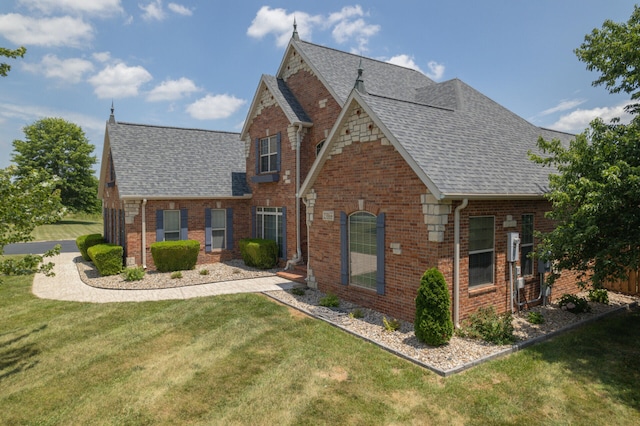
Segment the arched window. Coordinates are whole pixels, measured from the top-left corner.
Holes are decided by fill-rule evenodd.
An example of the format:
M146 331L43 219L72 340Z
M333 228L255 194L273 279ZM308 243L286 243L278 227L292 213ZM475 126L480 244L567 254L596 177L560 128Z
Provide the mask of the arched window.
M321 150L324 145L326 140L323 140L317 144L316 147L316 157L318 156Z

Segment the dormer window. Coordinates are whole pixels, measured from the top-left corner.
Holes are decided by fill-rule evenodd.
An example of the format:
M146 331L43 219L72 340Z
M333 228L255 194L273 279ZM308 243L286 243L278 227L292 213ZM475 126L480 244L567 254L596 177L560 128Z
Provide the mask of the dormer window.
M260 139L259 145L260 165L260 173L266 173L278 171L278 145L277 136L274 135L266 138Z

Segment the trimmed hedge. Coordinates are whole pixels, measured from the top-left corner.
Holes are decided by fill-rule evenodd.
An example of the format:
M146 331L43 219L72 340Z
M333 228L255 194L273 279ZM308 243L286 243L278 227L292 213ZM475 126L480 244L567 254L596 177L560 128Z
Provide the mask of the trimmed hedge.
M195 240L183 240L179 241L167 241L152 243L150 247L153 260L157 270L161 272L169 272L194 269L197 262L198 254L200 250L200 243Z
M86 261L91 261L90 257L87 252L88 248L98 244L103 244L106 242L101 234L88 234L77 237L76 244L81 254L82 258Z
M87 251L90 258L102 276L115 275L122 271L123 263L123 247L115 244L104 243L106 244L99 244L91 246Z
M260 239L243 239L239 241L239 246L244 263L248 266L255 267L261 269L270 269L275 267L278 259L278 247L276 242L272 240Z
M418 340L422 341L432 346L440 346L448 343L452 336L454 329L451 317L450 307L451 303L448 288L443 274L436 268L431 268L423 274L417 296L415 300L416 304L416 310L414 328L415 334Z

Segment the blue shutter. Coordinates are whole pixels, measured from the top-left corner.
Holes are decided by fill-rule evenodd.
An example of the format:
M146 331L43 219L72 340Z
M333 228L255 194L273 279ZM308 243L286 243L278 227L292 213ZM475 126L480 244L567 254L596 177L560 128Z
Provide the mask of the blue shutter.
M107 239L107 232L108 220L107 209L103 207L102 216L103 214L103 238Z
M257 238L257 224L256 211L256 207L252 205L251 210L251 227L252 225L251 236L253 239Z
M205 252L212 252L212 224L211 209L206 207L205 212Z
M164 233L163 218L164 220L163 210L156 210L156 240L157 242L164 241Z
M376 285L377 293L381 295L385 295L385 213L380 213L377 218L377 239L376 243L377 251L377 268Z
M181 209L180 212L181 221L180 238L182 240L187 240L188 238L188 210L186 209Z
M341 248L340 252L341 266L341 283L344 285L348 285L349 271L348 265L349 261L348 234L347 216L345 212L340 212L340 242Z
M255 163L256 167L255 168L255 175L259 175L260 173L260 139L256 137L255 144L255 159L256 157Z
M277 134L277 171L279 172L281 168L281 134L279 131Z
M280 247L280 257L287 259L287 224L286 207L282 207L282 247Z
M233 250L234 246L233 235L233 208L226 208L226 222L227 232L226 245L224 249Z

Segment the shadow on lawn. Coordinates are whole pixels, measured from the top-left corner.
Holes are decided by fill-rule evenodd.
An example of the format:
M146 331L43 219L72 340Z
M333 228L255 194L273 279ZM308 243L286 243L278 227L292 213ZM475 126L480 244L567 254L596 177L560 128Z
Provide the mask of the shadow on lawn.
M0 341L0 382L5 379L13 375L32 368L39 362L34 359L40 352L35 343L31 343L21 344L20 342L34 333L44 330L48 326L44 325L29 332L16 336L12 337L5 341Z
M570 332L551 341L527 348L547 362L559 363L574 375L575 380L601 383L611 396L618 399L624 404L637 410L640 409L640 334L640 308L635 308L629 312L604 319Z

